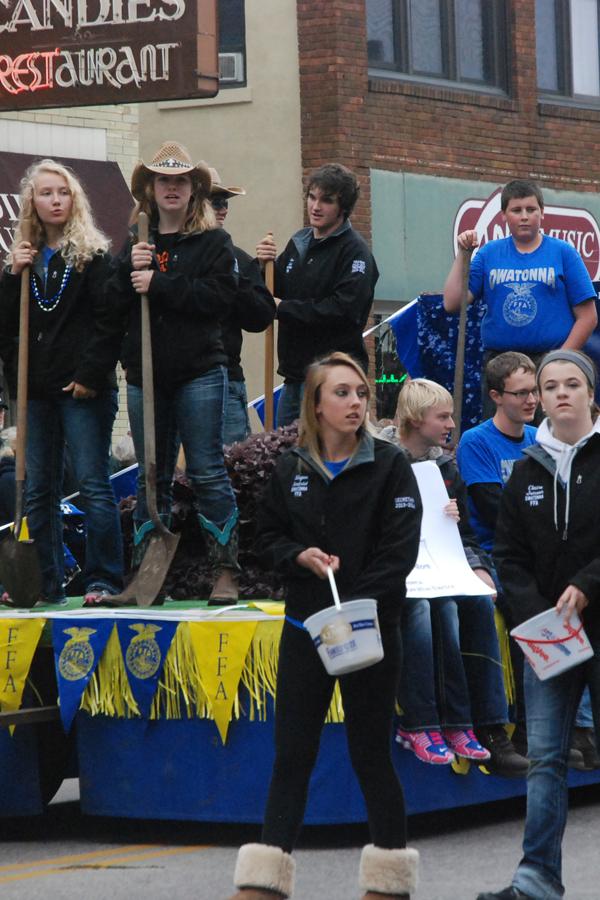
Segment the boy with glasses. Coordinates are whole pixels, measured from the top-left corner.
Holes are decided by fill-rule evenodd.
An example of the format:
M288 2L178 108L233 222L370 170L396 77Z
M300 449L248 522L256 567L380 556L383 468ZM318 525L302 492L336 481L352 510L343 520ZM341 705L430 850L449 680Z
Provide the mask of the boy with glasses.
M509 351L491 358L486 367L485 375L490 397L496 409L494 417L467 431L463 434L457 450L457 462L463 479L467 486L471 522L482 548L491 553L503 488L511 474L514 462L521 458L523 450L534 443L537 429L532 424L538 404L538 394L535 366L529 357L521 353ZM597 767L598 757L590 732L592 723L589 696L585 696L578 713L569 763L572 768L587 770ZM515 715L517 727L512 741L521 754L526 750L524 701L522 687L523 653L511 638L509 645L515 678L516 694ZM499 590L497 605L504 615L508 630L512 627L512 617Z

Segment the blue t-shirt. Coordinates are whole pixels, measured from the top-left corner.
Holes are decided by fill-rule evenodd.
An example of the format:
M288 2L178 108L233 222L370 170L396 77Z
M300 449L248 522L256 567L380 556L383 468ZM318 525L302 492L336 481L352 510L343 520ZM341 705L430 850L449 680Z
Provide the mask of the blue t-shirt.
M572 307L596 296L591 279L577 250L567 242L543 234L541 245L531 253L522 253L518 251L511 236L486 243L472 259L469 288L475 299L482 300L486 307L481 330L483 348L493 350L517 350L534 353L547 351L562 346L574 323Z
M47 275L50 261L52 257L57 251L57 250L45 245L41 249L42 264L44 277L44 286L47 282Z
M336 462L327 460L323 460L325 466L334 478L341 472L348 462L349 458Z
M525 425L523 437L517 440L502 433L495 425L491 418L463 433L457 450L457 463L462 477L467 486L480 483L496 483L504 487L510 476L515 461L521 458L523 449L535 443L536 427ZM471 523L477 535L480 545L486 550L491 551L495 534L479 517L470 497L468 502Z

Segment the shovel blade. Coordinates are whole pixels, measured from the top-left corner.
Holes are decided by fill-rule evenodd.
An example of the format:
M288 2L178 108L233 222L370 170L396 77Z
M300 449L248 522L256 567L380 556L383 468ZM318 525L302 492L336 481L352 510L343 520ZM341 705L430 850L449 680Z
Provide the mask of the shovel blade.
M141 607L148 607L153 604L161 589L176 551L180 535L171 533L166 529L159 534L152 535L139 568L134 578L121 594L110 597L110 604L116 606L135 604Z
M32 608L40 598L41 590L41 575L36 548L32 540L18 541L11 535L0 544L0 580L15 606L21 608Z

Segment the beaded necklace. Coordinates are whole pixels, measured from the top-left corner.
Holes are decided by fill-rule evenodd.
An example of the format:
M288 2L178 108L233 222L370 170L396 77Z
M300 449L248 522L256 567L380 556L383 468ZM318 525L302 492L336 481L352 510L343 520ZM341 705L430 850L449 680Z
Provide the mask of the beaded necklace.
M51 297L42 297L39 291L34 274L32 273L30 279L32 292L39 307L42 311L47 312L54 310L59 303L73 267L69 264L65 268L58 291Z

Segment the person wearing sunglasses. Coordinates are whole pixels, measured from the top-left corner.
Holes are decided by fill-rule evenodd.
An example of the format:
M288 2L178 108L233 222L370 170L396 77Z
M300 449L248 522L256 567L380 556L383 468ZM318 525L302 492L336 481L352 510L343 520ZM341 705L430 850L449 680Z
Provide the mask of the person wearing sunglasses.
M234 303L226 319L222 324L222 337L228 360L228 389L223 440L226 445L245 440L251 433L246 385L241 360L243 338L242 331L257 333L264 331L275 318L275 302L265 286L258 262L242 249L234 245L238 274L238 285ZM228 214L229 201L232 197L246 195L243 187L225 187L217 170L210 167L212 182L210 201L219 227L223 228Z

